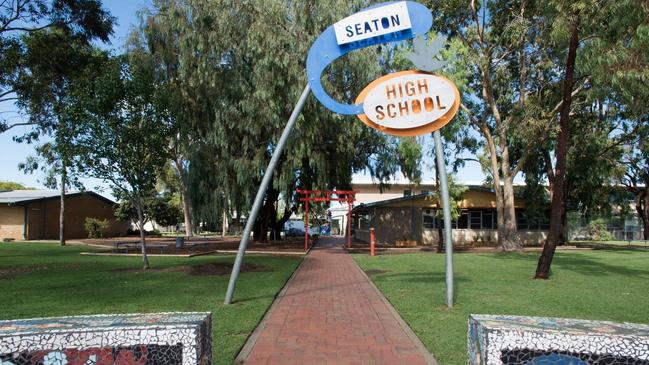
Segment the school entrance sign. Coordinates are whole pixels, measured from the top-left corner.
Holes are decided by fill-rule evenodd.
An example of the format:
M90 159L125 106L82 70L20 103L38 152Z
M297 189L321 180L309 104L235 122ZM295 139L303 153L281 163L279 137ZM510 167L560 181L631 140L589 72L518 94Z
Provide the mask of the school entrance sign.
M445 166L439 129L448 123L457 112L460 102L460 95L457 88L450 80L430 72L442 66L444 62L433 59L436 50L443 46L444 40L438 37L429 48L424 37L432 25L432 15L429 9L421 4L411 1L400 1L380 4L351 15L328 27L314 42L307 57L306 70L308 83L294 109L278 142L262 180L246 223L231 275L225 299L225 304L231 303L242 262L252 229L264 199L266 191L284 147L310 92L326 107L337 114L356 115L363 123L384 133L399 136L413 136L434 132L437 162L439 166ZM406 56L420 69L392 73L379 78L365 87L353 104L342 103L332 98L324 89L321 82L322 73L332 62L352 51L379 44L408 40L415 38L415 53ZM444 167L439 170L445 225L447 304L450 308L453 304L453 281L450 207L446 172Z
M459 107L460 101L459 91L451 81L441 76L422 71L403 71L384 76L371 83L361 92L356 101L363 106L363 114L359 114L358 118L367 125L388 134L400 136L413 136L428 133L439 129L448 123L455 115Z
M345 104L335 100L324 90L321 81L321 76L326 67L337 59L355 50L375 45L405 40L425 35L430 29L432 25L432 16L430 10L418 3L409 1L380 4L350 16L327 28L314 42L307 57L306 69L308 82L313 94L325 107L336 113L346 115L356 115L363 114L363 106L356 104Z

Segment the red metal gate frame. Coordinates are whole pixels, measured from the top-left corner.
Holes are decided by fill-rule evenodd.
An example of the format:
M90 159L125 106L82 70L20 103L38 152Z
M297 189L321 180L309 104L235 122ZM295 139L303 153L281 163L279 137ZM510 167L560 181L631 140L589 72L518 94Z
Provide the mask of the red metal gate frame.
M297 192L303 196L298 200L305 203L305 237L304 248L306 252L308 249L308 236L309 232L308 223L309 201L316 202L328 202L332 201L347 202L348 209L347 218L347 244L348 248L351 248L351 207L355 200L356 191L347 191L339 190L335 191L327 190L304 190L298 189Z

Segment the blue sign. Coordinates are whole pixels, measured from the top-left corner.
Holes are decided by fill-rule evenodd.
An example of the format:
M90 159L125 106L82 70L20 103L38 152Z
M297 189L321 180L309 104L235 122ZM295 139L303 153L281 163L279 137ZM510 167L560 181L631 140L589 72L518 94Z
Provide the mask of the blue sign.
M354 50L379 44L405 40L424 35L429 31L432 25L432 15L429 9L423 5L412 1L400 1L380 4L366 9L340 21L326 29L314 42L307 57L307 77L312 92L323 105L334 112L345 115L356 115L363 114L363 105L343 104L330 97L324 89L321 82L321 76L326 67L340 57Z

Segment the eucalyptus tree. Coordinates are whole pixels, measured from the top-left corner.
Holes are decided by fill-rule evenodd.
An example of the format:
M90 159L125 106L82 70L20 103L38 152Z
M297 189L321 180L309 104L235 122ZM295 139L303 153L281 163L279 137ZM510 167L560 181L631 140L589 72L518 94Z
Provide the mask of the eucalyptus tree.
M144 270L149 268L144 230L146 220L145 211L147 204L156 194L156 183L169 158L168 145L172 129L169 115L166 110L159 107L166 102L157 99L162 95L156 93L154 80L155 74L151 64L130 65L128 55L108 60L104 65L102 73L94 80L78 90L78 101L75 105L89 120L83 125L83 131L75 136L75 144L82 152L86 164L85 175L100 179L109 185L119 200L127 200L135 209L137 216L136 222L140 233L141 248Z
M516 232L513 183L514 178L525 171L525 164L532 158L544 158L553 205L551 232L546 251L542 258L538 278L548 269L554 250L551 246L559 242L563 225L562 217L565 210L567 159L570 147L570 119L575 110L584 107L587 99L580 99L576 105L572 99L584 97L584 93L593 87L593 70L588 63L580 62L580 54L585 56L588 43L596 43L602 32L603 24L630 11L631 2L578 1L569 3L558 1L536 2L524 0L513 1L470 1L470 3L430 1L436 27L450 36L454 59L455 78L465 80L460 85L463 96L462 109L483 140L489 175L493 182L497 200L499 242L505 250L521 248ZM538 167L538 161L530 161Z
M299 95L306 84L305 71L306 56L313 40L329 25L364 6L366 2L333 0L314 2L257 1L244 2L193 0L155 2L155 13L167 15L161 18L178 38L178 78L186 86L178 91L188 95L186 110L193 114L186 119L191 126L191 151L189 155L189 176L200 178L190 185L203 188L189 193L201 197L196 212L215 211L212 215L220 215L221 208L226 207L231 211L244 212L248 209L283 128ZM324 109L314 98L309 98L273 177L255 232L259 240L265 240L267 227L277 214L275 204L278 199L284 200L287 209L281 220L298 205L294 192L296 188L317 189L350 188L352 171L369 169L373 175L383 179L394 171L397 142L360 124L352 117L336 115ZM352 103L361 89L383 70L377 60L377 48L354 52L332 64L323 76L325 86L331 95L344 102Z
M583 172L587 166L586 175L592 177L594 172L600 170L600 180L611 180L611 173L614 169L613 163L621 153L621 146L633 139L638 131L637 127L629 127L628 116L646 115L646 107L637 104L638 96L642 100L648 93L638 84L638 76L647 76L647 60L645 28L649 7L632 1L609 2L597 0L583 0L569 3L550 1L544 10L544 16L549 20L553 30L551 39L556 40L554 59L565 60L563 72L562 101L559 116L559 129L554 156L554 168L547 154L545 158L552 189L552 208L550 220L550 232L537 266L535 278L546 279L550 276L550 267L556 246L561 242L565 227L566 205L568 194L567 179L571 172L568 168L571 144L571 132L581 133L575 136L574 152L582 152L584 156L575 158L574 171ZM573 100L580 89L588 89L587 93L580 95L581 102L574 105ZM588 118L575 128L573 115ZM573 181L582 186L593 179L581 179L577 177ZM622 61L619 56L635 52L634 57ZM585 191L586 200L593 196L593 191ZM582 145L584 139L590 136L589 146ZM624 67L621 73L611 66ZM637 92L632 97L627 89ZM595 164L585 165L589 159ZM591 149L598 143L600 148ZM585 80L577 86L579 79Z
M168 105L158 106L168 111L172 129L170 141L168 146L171 163L169 165L175 173L177 181L177 190L180 195L185 226L186 237L192 237L194 225L188 186L188 177L189 163L188 159L189 147L195 139L190 133L191 119L197 117L196 113L192 106L196 104L196 99L193 95L194 91L192 84L181 82L178 72L180 60L178 56L180 35L174 27L172 14L167 11L174 1L157 1L154 9L144 8L140 13L141 22L139 28L132 32L128 44L128 48L132 58L140 58L132 62L149 64L154 68L154 80L156 92L166 94L164 99Z
M643 227L643 240L649 240L649 119L645 119L642 126L639 130L636 138L626 146L624 155L621 160L624 170L621 182L634 197L635 208Z
M597 38L587 58L592 66L594 84L605 86L602 90L612 102L618 103L622 120L627 123L620 136L628 135L627 139L617 138L623 141L623 153L620 159L621 174L617 181L622 183L633 196L637 213L643 224L643 235L645 240L649 238L649 91L646 85L649 79L649 24L646 20L649 16L649 3L628 0L617 2L619 11L607 18L605 31Z
M538 3L525 1L472 1L467 4L462 2L427 1L433 12L434 28L449 36L450 44L454 57L451 61L451 77L458 83L462 96L462 110L471 125L479 134L484 144L488 173L492 181L496 195L499 245L505 250L517 250L522 248L517 232L514 202L513 179L522 171L525 161L539 141L548 138L552 117L559 109L561 105L556 96L546 94L546 86L556 78L557 69L548 61L546 46L541 42L543 33L548 31L548 27L539 16ZM542 100L541 109L533 107Z
M84 37L77 36L61 28L50 28L43 30L30 32L21 39L26 49L21 58L28 67L17 77L13 85L19 108L26 112L30 123L38 127L25 135L13 138L17 141L31 143L37 140L40 134L47 133L53 140L37 147L35 151L38 157L29 159L18 167L29 173L37 170L39 158L43 167L47 167L47 176L44 182L47 187L60 189L59 241L61 245L65 245L65 198L66 189L71 186L80 186L78 175L83 166L78 164L78 151L72 142L81 125L85 122L85 117L70 106L75 103L74 91L78 84L87 82L94 77L106 55L94 48Z
M63 116L67 94L71 84L92 64L92 42L96 40L107 42L111 33L114 19L101 6L101 2L94 0L53 1L35 0L8 0L0 3L0 102L13 103L27 115L26 119L14 123L0 116L0 134L17 126L34 126L28 133L15 139L20 142L30 142L38 138L39 134L48 134L54 136L54 142L37 148L43 159L55 162L50 170L58 175L61 193L59 222L60 244L65 245L65 190L72 180L78 183L72 171L73 149L68 142L78 120L69 116ZM47 186L54 186L51 174L46 180ZM26 171L34 171L34 166L23 165Z
M115 19L101 6L101 0L7 0L0 2L0 103L21 101L20 90L29 85L31 77L38 73L41 66L54 65L53 59L47 57L39 58L29 57L29 55L39 51L38 47L46 45L47 49L68 48L68 39L74 39L76 43L88 45L95 40L108 42ZM52 119L29 119L11 123L6 119L0 119L0 133L19 126L35 126L34 133L50 131L55 125ZM68 63L61 61L56 69L57 76L63 77L77 70ZM50 37L47 44L29 42L35 38L35 34L64 34L69 37Z

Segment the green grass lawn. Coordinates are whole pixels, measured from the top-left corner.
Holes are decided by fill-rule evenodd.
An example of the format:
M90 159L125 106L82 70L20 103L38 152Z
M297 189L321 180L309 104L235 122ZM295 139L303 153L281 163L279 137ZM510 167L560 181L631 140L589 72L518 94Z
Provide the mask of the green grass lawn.
M445 307L444 255L431 253L377 256L373 258L363 254L353 256L364 270L369 273L375 283L436 358L441 365L466 364L466 338L468 314L502 314L544 316L649 323L649 251L587 251L557 252L553 261L551 281L532 280L539 253L520 254L458 254L454 255L455 275L455 307L450 310Z
M623 241L617 240L615 241L572 241L568 244L574 245L578 247L599 247L597 246L605 247L609 246L613 248L620 246L623 248L627 247L642 248L649 248L649 241Z
M244 262L267 266L267 271L241 273L235 296L235 303L224 307L223 302L229 275L191 275L182 271L174 271L174 267L185 265L200 265L210 263L233 263L233 256L203 256L190 259L150 257L151 268L167 270L146 272L127 270L141 268L141 259L137 257L116 257L80 256L79 252L91 250L87 247L77 246L60 247L55 244L39 243L0 243L0 319L8 319L89 314L176 311L208 311L213 313L213 355L215 364L230 364L250 333L254 329L280 289L300 262L300 258L247 256Z

